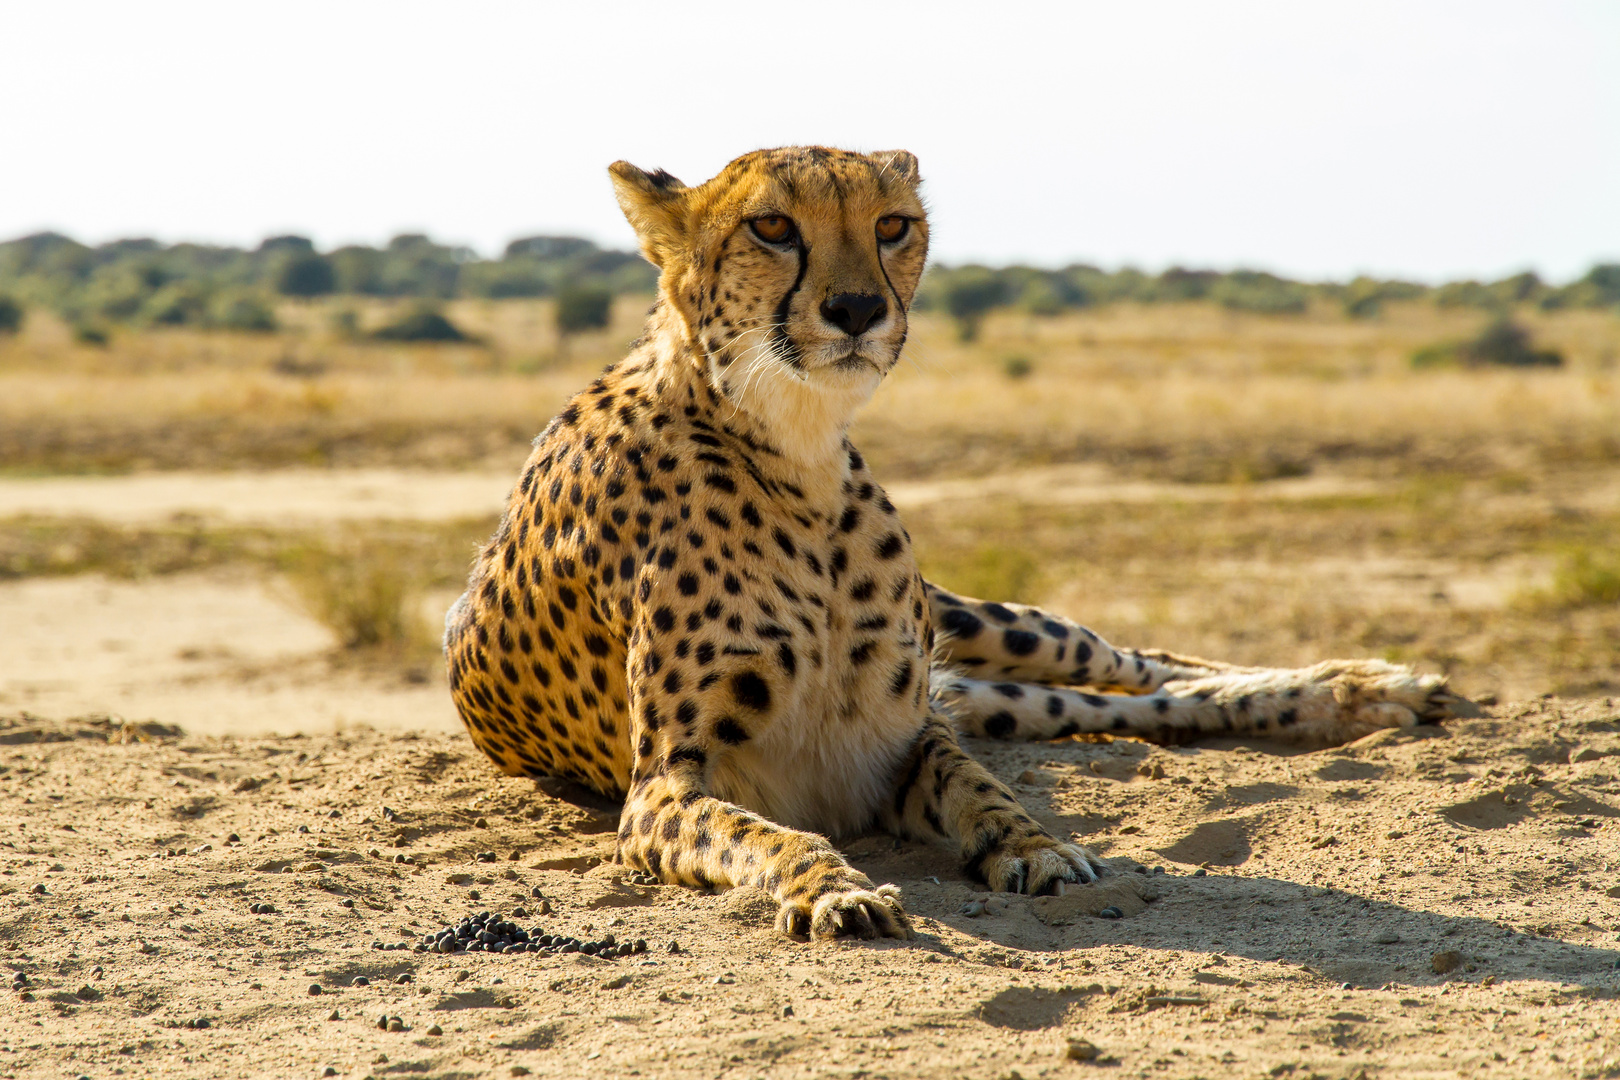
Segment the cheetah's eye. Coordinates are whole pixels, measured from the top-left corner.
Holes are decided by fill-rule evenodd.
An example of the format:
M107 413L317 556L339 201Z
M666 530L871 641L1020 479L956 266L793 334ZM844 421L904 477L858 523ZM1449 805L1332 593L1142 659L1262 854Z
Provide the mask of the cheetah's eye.
M876 226L876 234L880 241L886 242L896 242L905 236L909 228L910 220L904 217L891 215L878 219Z
M762 240L774 244L780 244L788 241L793 237L794 229L792 222L785 216L771 215L752 220L750 225L755 234Z

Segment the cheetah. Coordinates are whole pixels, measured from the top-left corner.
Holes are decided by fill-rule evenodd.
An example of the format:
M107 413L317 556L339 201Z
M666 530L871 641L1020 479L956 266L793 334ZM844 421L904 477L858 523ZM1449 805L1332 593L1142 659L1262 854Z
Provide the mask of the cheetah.
M447 613L444 642L452 697L472 740L505 774L564 777L623 802L615 858L664 882L716 889L754 885L775 897L778 929L792 938L911 937L899 890L855 870L828 839L875 829L955 848L969 875L995 890L1038 895L1097 880L1105 868L1091 852L1045 830L998 779L959 746L958 733L1001 739L1051 739L1082 732L1115 732L1169 744L1212 733L1261 733L1328 745L1387 727L1440 721L1459 704L1441 679L1375 661L1336 661L1301 670L1247 669L1164 652L1117 649L1075 622L1031 607L960 597L921 578L906 529L845 429L900 357L930 238L916 157L904 151L863 154L805 146L748 153L698 187L620 161L609 168L617 199L661 277L643 338L564 407L536 439L495 534L477 553L466 592Z

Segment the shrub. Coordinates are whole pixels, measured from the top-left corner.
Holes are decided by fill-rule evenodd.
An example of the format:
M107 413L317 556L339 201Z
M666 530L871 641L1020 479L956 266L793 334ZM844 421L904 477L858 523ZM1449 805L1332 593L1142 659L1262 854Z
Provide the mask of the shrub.
M284 296L307 298L331 294L336 286L336 275L331 261L316 254L309 253L292 256L283 261L277 271L274 283L276 291Z
M0 293L0 333L16 334L20 329L23 321L24 313L22 306L9 296Z
M1506 318L1500 318L1491 322L1479 336L1461 346L1458 357L1465 363L1477 366L1555 367L1563 365L1563 356L1555 350L1536 350L1532 348L1528 331Z
M993 271L981 266L968 266L946 273L939 292L941 306L956 321L960 340L967 342L977 338L984 314L1008 301L1008 290L1002 278Z
M1500 305L1500 297L1487 286L1472 280L1446 283L1435 290L1435 303L1442 308L1471 307L1493 309Z
M1209 297L1228 309L1268 314L1296 314L1304 312L1308 305L1308 293L1304 286L1268 273L1239 270L1226 275L1211 287Z
M1028 357L1020 356L1014 356L1006 359L1003 364L1003 371L1008 378L1016 380L1025 378L1032 374L1034 365Z
M556 325L560 334L567 335L593 329L604 329L609 325L612 301L612 295L605 287L569 285L558 292L556 310Z
M458 328L440 312L430 307L416 307L397 320L375 331L372 336L380 340L407 342L462 342L474 340Z
M218 295L210 305L209 325L221 329L248 332L269 332L277 329L277 322L273 311L257 294L246 292L232 292Z
M137 313L138 321L150 325L175 326L191 324L200 325L206 322L209 300L207 292L200 284L186 281L176 281L159 289L147 298Z
M1474 339L1463 342L1442 342L1420 348L1410 356L1412 366L1419 369L1461 365L1477 367L1490 366L1529 367L1557 367L1563 364L1563 356L1555 350L1537 350L1532 348L1528 331L1505 317L1493 321Z
M1191 270L1180 267L1172 267L1159 275L1154 288L1157 299L1169 301L1182 301L1204 299L1221 279L1219 272Z
M95 346L106 346L109 342L109 334L104 327L90 323L77 323L72 327L73 339L80 344Z

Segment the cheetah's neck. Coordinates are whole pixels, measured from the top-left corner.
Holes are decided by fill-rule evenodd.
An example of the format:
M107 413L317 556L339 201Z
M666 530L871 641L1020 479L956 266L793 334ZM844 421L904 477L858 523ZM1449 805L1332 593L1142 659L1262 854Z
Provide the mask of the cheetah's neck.
M741 363L724 366L703 351L679 318L661 318L659 312L651 324L658 376L680 395L687 384L693 386L697 399L706 401L725 430L763 448L754 461L762 473L797 487L812 505L837 504L849 472L846 434L855 413L874 393L883 376L874 367L800 372L770 357L751 366Z

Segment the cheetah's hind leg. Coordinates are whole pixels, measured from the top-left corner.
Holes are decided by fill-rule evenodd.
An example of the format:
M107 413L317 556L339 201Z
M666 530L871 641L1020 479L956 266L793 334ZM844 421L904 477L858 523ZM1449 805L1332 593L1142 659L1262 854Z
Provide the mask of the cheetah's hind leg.
M1414 673L1410 668L1375 660L1329 660L1301 669L1234 669L1167 681L1149 694L1100 694L1072 688L970 679L950 672L935 674L935 690L960 729L968 734L1002 739L1051 739L1079 733L1106 732L1171 745L1213 735L1262 735L1308 746L1337 746L1385 728L1409 727L1480 715L1478 708L1449 688L1443 676Z

